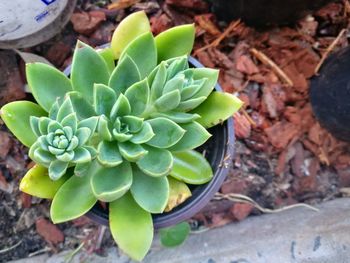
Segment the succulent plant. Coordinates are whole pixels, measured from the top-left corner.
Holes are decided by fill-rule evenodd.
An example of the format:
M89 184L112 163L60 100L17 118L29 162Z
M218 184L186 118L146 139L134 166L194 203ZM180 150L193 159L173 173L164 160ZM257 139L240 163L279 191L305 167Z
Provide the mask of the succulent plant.
M48 167L49 176L52 180L56 180L62 177L66 172L68 167L74 165L78 165L77 167L88 165L96 155L94 148L86 145L94 133L98 121L98 117L91 117L79 122L73 108L70 98L67 97L60 106L58 100L52 107L48 117L42 117L30 116L30 124L33 132L38 137L35 143L30 147L29 154L30 158L42 166Z
M218 70L188 67L188 55L192 50L195 29L193 25L183 25L168 30L154 37L150 31L149 21L144 12L137 12L124 19L114 32L111 47L98 51L79 41L74 52L71 70L68 77L53 67L40 63L27 64L26 69L28 84L37 103L22 101L9 103L1 109L1 116L8 127L23 144L30 147L29 156L36 164L23 178L20 185L21 190L35 196L53 199L50 212L53 223L65 222L87 213L99 201L108 202L111 233L119 247L134 259L141 260L149 250L153 237L152 214L168 212L191 195L188 185L203 184L211 180L213 173L209 164L203 156L194 149L206 142L211 136L206 129L224 121L243 105L234 95L213 91L218 77Z

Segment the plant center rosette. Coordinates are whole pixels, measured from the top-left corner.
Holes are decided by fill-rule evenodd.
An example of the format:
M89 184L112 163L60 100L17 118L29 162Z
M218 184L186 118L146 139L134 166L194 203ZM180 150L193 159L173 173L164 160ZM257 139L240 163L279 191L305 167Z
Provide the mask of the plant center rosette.
M211 136L206 129L223 122L239 109L242 104L236 97L230 94L213 91L218 77L218 70L203 68L189 68L188 56L193 46L195 30L193 25L185 25L172 28L154 37L150 31L149 22L144 12L137 12L124 19L114 32L111 47L101 50L96 50L82 42L78 42L73 57L70 78L49 65L38 63L26 64L27 80L37 104L29 101L18 101L7 104L1 110L1 116L7 126L20 141L29 148L29 156L36 164L23 178L20 185L22 191L37 197L52 199L50 214L54 223L66 222L84 215L99 201L109 203L110 228L117 245L133 259L141 260L149 250L153 239L152 215L171 210L191 194L187 184L195 185L207 183L214 176L210 166L202 154L193 150L206 142Z

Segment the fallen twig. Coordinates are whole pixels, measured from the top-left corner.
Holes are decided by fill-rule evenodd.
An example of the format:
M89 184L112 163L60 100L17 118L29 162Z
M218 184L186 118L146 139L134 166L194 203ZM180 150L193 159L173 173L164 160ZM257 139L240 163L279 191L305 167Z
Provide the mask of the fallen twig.
M307 204L296 204L288 206L283 207L278 209L271 209L265 208L261 206L255 201L249 197L244 195L238 194L225 194L217 193L214 198L214 200L222 200L224 199L236 202L245 203L251 204L252 205L259 210L264 213L280 213L280 212L299 207L302 207L310 209L314 211L319 211L318 209L314 207Z
M256 122L252 119L245 109L241 108L241 110L240 110L246 118L250 124L254 127L258 126L257 125Z
M294 86L293 82L279 66L262 52L254 48L253 47L250 51L257 59L265 65L269 66L276 74L281 80L290 86Z
M46 246L45 248L44 246L44 248L31 253L28 255L28 258L33 257L37 255L51 251L51 248Z
M0 249L0 254L5 253L19 246L22 242L22 240L19 241L19 242L12 246L7 248L5 248L1 250Z
M64 263L70 263L74 257L84 246L85 242L82 242L77 248L70 253L66 255L64 259Z
M221 35L212 42L211 43L196 50L193 55L195 56L197 54L202 51L208 50L207 49L212 47L216 47L220 44L222 40L226 38L241 22L242 21L238 20L231 22L231 23Z
M336 38L327 49L324 54L323 54L321 59L315 69L315 75L317 75L324 62L332 51L333 51L336 46L339 42L342 37L347 31L347 29L342 29Z

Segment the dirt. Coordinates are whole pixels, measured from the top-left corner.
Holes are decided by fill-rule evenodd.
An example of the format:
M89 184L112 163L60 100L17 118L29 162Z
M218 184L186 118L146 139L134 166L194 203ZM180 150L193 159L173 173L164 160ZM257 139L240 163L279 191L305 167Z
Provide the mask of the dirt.
M332 3L319 11L297 22L294 26L270 28L262 32L247 26L242 21L234 21L230 24L216 20L204 1L196 0L137 1L133 0L113 1L86 1L79 1L72 20L60 34L50 41L25 50L45 57L57 67L63 69L70 64L72 52L77 38L95 47L108 42L115 27L128 13L144 9L151 19L152 31L156 34L176 25L195 22L196 26L196 38L195 49L192 55L199 59L204 65L221 69L219 82L225 91L237 94L245 103L244 108L234 116L237 141L235 158L231 172L220 191L221 195L239 194L248 196L263 207L273 209L301 202L314 204L346 195L350 186L350 156L348 144L337 140L319 125L312 112L308 96L310 79L314 76L321 59L343 28L349 28L350 8L348 1ZM0 262L29 257L45 252L56 253L67 248L74 249L84 242L84 249L90 252L103 253L104 248L114 245L108 229L97 225L84 217L69 223L53 226L49 219L49 202L22 194L18 188L20 179L32 164L28 158L27 151L8 131L0 121L0 213L2 217L0 224ZM192 219L193 227L216 227L235 221L243 220L249 215L258 215L262 213L251 205L223 199L211 201L206 208ZM12 51L0 51L0 106L10 101L23 99L25 81L23 61ZM335 45L331 52L347 46L346 33Z

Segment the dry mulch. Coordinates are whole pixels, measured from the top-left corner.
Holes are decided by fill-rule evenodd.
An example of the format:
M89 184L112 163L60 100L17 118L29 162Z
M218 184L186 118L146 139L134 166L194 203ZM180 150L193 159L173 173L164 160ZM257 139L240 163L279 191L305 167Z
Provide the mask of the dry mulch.
M42 55L57 67L63 70L71 61L72 52L77 38L96 47L109 41L116 24L132 11L145 10L151 18L153 32L157 34L173 26L185 23L195 23L197 36L193 55L206 66L222 69L219 82L225 91L237 94L245 103L244 109L235 115L236 145L236 157L230 174L221 189L221 197L230 194L240 194L249 196L265 208L273 209L301 202L312 204L344 196L350 186L350 157L348 144L337 140L321 127L313 116L308 97L310 81L315 75L327 54L348 45L347 36L342 29L349 27L350 10L348 2L331 4L289 27L276 27L261 31L248 27L241 20L230 23L218 22L203 0L175 0L157 1L123 0L118 2L102 1L80 1L74 14L64 31L54 39L25 51ZM0 224L0 263L46 252L54 253L64 249L77 247L84 241L84 248L91 252L103 253L102 249L113 244L108 231L83 217L73 222L55 226L49 222L48 202L34 198L19 192L17 183L31 164L26 151L0 122L0 213L2 217ZM224 198L209 203L207 207L192 219L194 227L217 227L233 221L243 220L250 214L261 213L250 204L234 203ZM25 98L24 62L11 51L0 51L0 106L11 101Z

